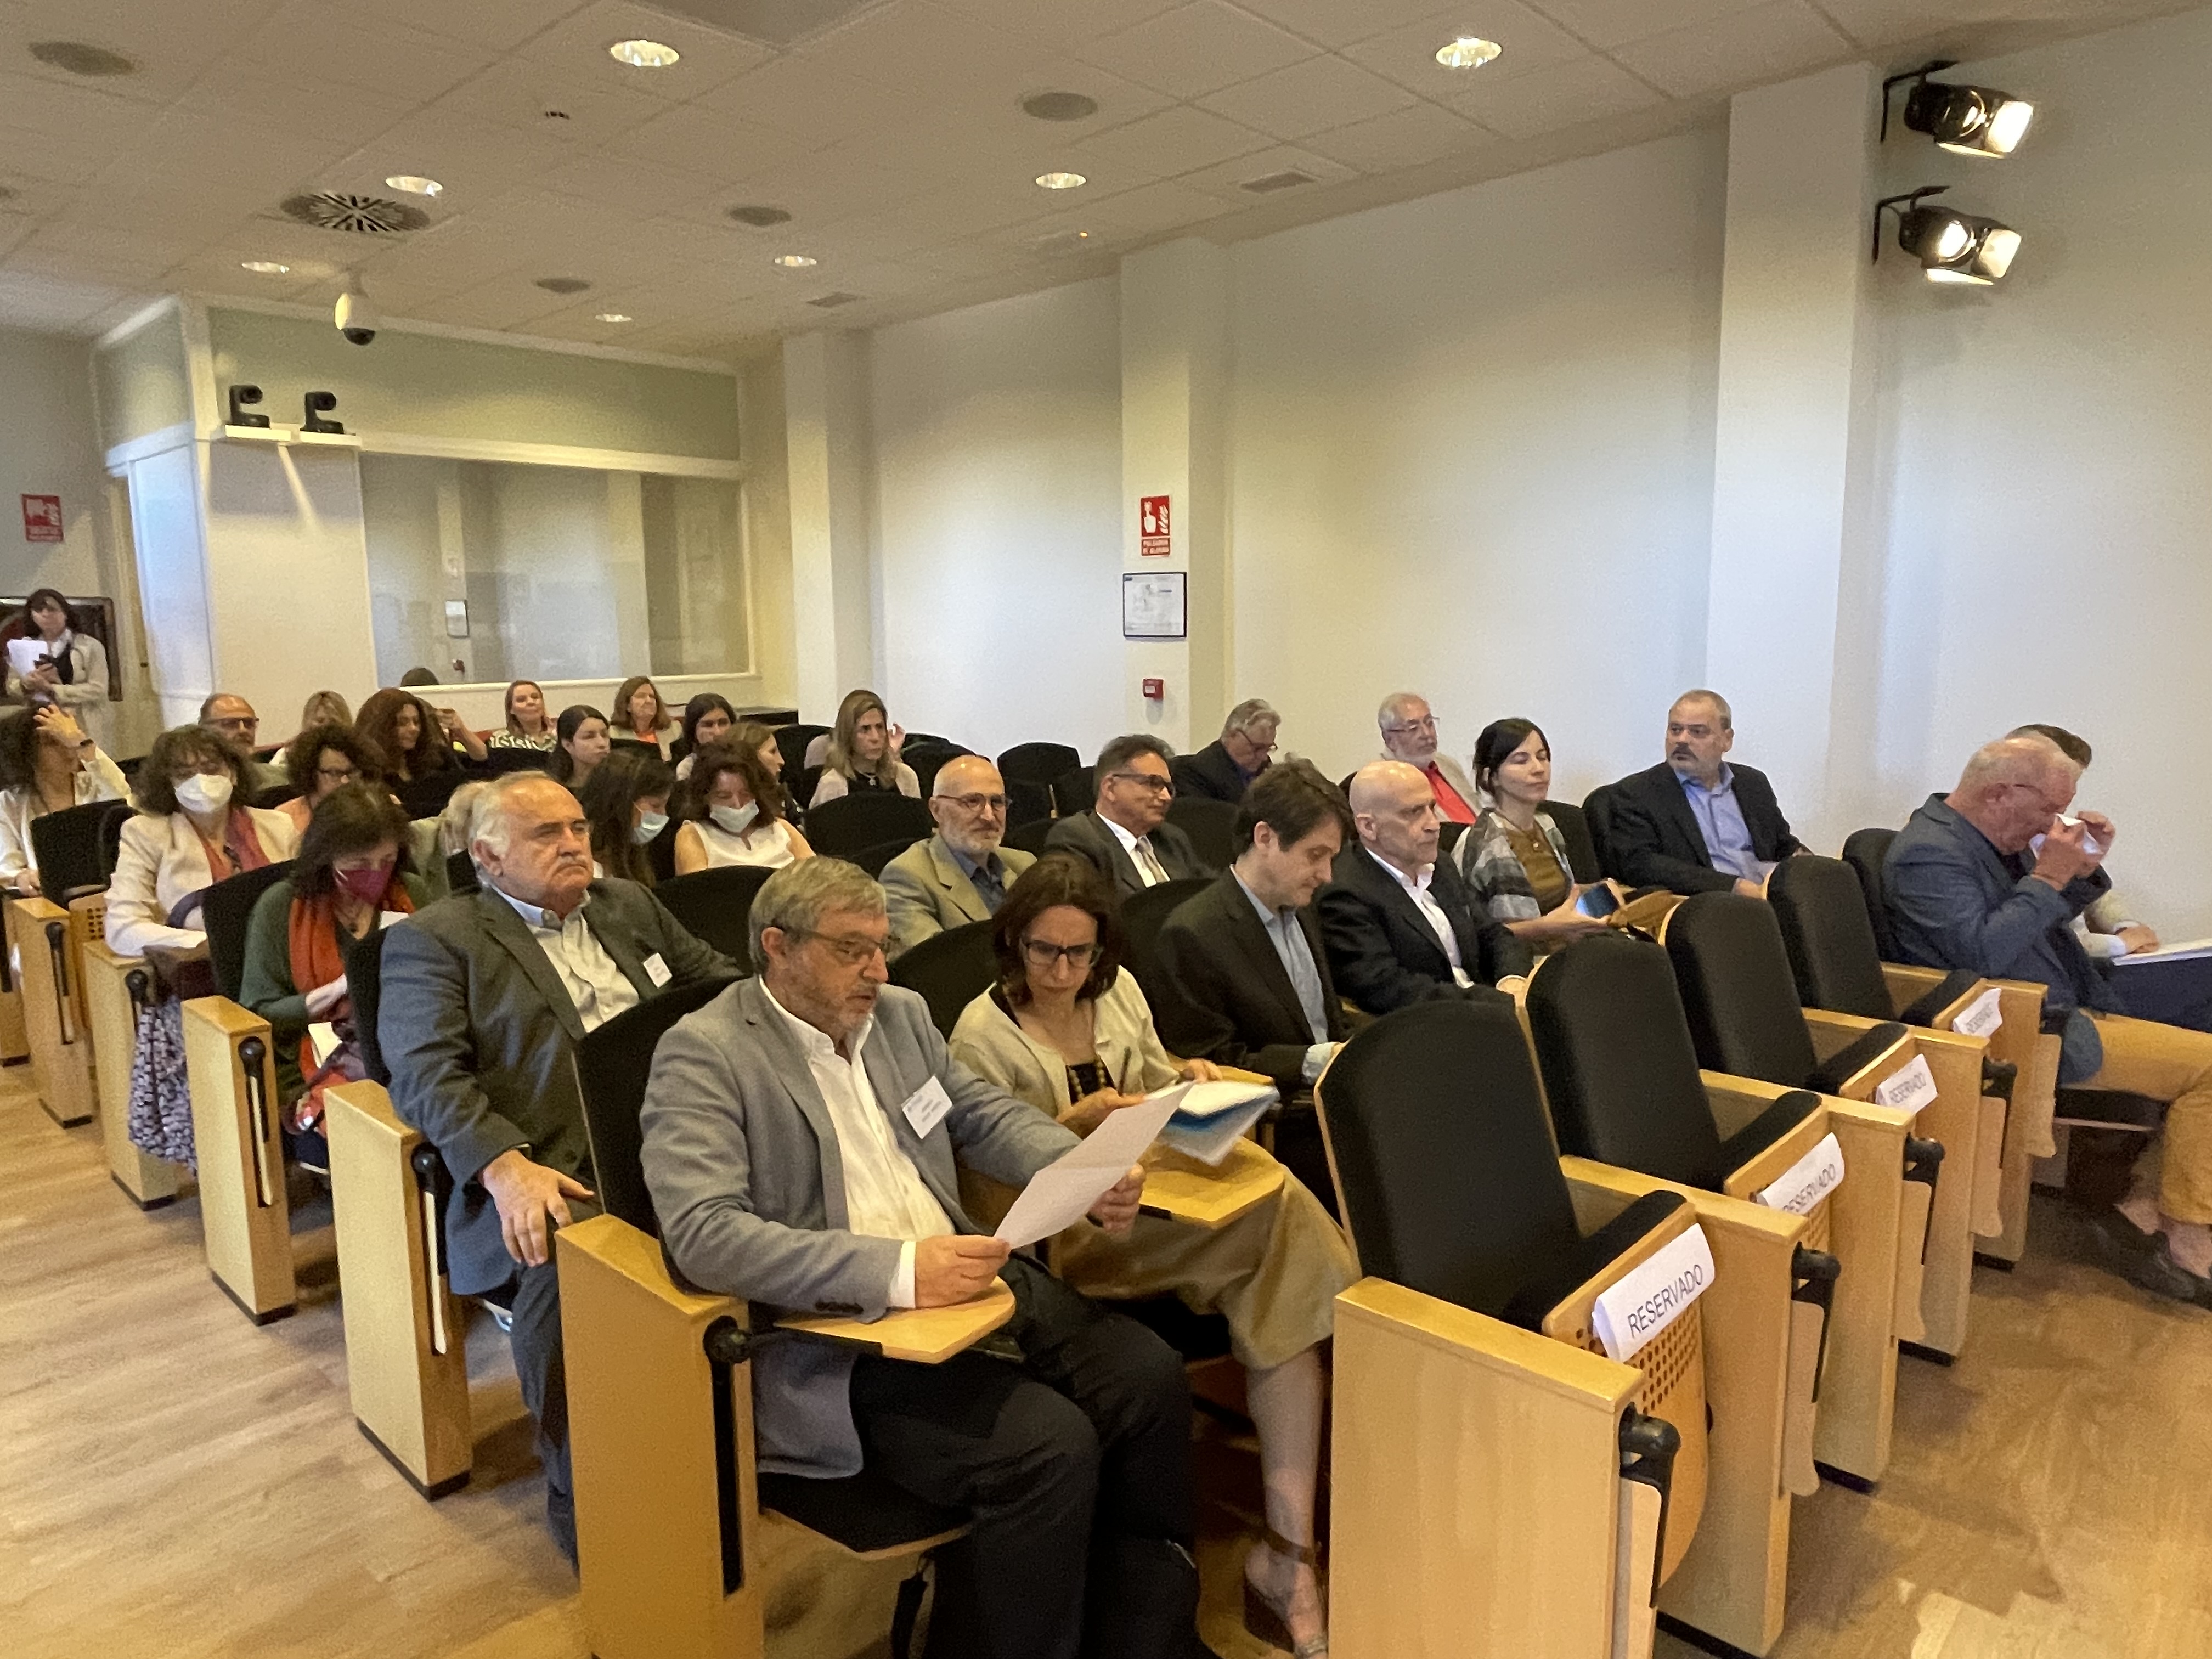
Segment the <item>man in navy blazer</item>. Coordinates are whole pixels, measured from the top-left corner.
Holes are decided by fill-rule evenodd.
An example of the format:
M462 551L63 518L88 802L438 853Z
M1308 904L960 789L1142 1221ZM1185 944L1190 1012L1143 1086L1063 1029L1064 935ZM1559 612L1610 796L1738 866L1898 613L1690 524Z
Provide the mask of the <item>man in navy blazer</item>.
M1780 860L1801 850L1765 774L1725 761L1735 738L1729 707L1717 693L1699 688L1683 693L1668 710L1666 761L1610 785L1603 842L1610 872L1631 887L1657 887L1681 894L1733 889L1749 896L1763 897L1765 877Z

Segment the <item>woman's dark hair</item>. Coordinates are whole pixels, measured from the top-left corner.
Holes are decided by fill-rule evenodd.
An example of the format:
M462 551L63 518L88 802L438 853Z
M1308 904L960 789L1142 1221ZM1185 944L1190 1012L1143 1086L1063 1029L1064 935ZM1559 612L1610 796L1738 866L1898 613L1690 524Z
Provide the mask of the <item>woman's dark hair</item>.
M569 705L560 713L556 724L556 743L549 771L555 780L564 784L573 781L575 775L575 763L568 747L585 723L594 719L608 726L611 738L612 728L605 715L589 705Z
M30 614L37 608L50 602L59 606L64 613L67 628L74 633L82 628L78 614L60 591L50 586L43 586L33 591L25 601L21 614L21 622L27 637L40 637L40 630Z
M39 738L34 709L22 708L0 717L0 790L28 790L35 786Z
M406 782L458 765L434 710L410 690L387 687L374 693L363 703L356 720L356 732L384 758L386 774L393 783ZM418 732L412 748L402 749L396 733L401 711L411 704L418 712Z
M533 735L522 732L514 711L514 699L516 690L524 685L529 685L538 691L541 703L541 720L543 719L544 688L534 680L517 679L509 683L503 699L503 713L506 729L517 735L523 736Z
M1030 1000L1023 942L1027 931L1044 912L1057 907L1074 908L1091 916L1097 926L1099 953L1077 996L1095 1001L1111 988L1119 974L1126 946L1110 891L1093 866L1081 857L1064 852L1051 852L1042 857L1016 880L992 919L992 942L998 965L999 986L1009 1002L1018 1006Z
M1238 809L1234 828L1234 843L1239 854L1252 846L1255 827L1264 822L1273 832L1279 845L1286 848L1305 838L1325 822L1334 817L1347 842L1355 834L1351 811L1341 791L1307 760L1295 758L1272 765L1250 785Z
M578 799L589 823L592 852L606 875L654 885L655 877L646 848L637 844L632 833L634 808L639 799L669 795L676 783L673 769L653 753L634 746L617 749L585 781Z
M411 872L410 824L405 811L381 786L356 781L339 787L317 805L299 844L290 878L295 899L313 900L336 891L335 864L338 859L366 853L388 840L397 845L394 879Z
M730 702L718 693L706 692L693 696L684 707L682 720L682 737L687 752L696 749L699 744L696 730L698 725L708 713L718 710L728 717L734 727L738 721L737 712Z
M193 723L172 728L156 737L136 775L133 785L134 802L142 811L165 817L181 810L168 775L173 769L188 764L196 769L210 761L220 762L233 781L233 805L244 806L246 781L244 760L214 730Z
M1535 722L1522 718L1510 718L1492 721L1480 733L1474 750L1474 783L1478 792L1494 794L1494 780L1497 770L1533 732L1548 746L1548 740Z
M756 750L718 741L707 745L696 753L689 783L688 816L701 820L711 817L710 796L720 773L736 773L758 806L762 823L787 817L788 806L780 780L763 765Z
M303 797L313 797L321 752L330 749L343 755L356 768L357 781L375 781L384 778L386 768L380 750L348 726L328 723L307 727L283 750L282 763L288 777Z

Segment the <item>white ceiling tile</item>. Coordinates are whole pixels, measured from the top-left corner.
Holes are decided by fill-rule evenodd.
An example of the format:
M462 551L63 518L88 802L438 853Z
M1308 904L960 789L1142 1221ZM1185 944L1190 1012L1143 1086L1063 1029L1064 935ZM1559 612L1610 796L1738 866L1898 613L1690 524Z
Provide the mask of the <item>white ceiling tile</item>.
M768 47L625 0L598 0L520 46L520 56L675 103L690 100L767 61L773 55ZM622 64L609 55L607 48L620 40L646 38L675 47L680 54L678 64L662 69L641 69Z
M293 76L319 78L368 90L386 99L417 104L436 98L493 63L495 55L489 50L394 25L374 22L350 9L332 7L321 0L292 0L238 44L235 56L274 79Z
M1309 137L1303 143L1312 150L1364 173L1382 173L1420 166L1453 155L1472 153L1500 142L1496 136L1452 112L1425 103L1417 103L1411 108Z
M445 189L428 210L436 217L473 210L535 177L570 155L568 149L536 137L479 125L435 109L407 117L367 145L330 164L314 176L318 188L359 190L389 195L384 179L405 173L436 179Z
M1215 194L1196 190L1180 181L1152 184L1109 198L1072 217L1078 228L1094 228L1114 239L1152 235L1199 223L1232 210L1235 204ZM1024 228L1035 230L1048 228L1046 222L1033 222ZM1061 222L1064 216L1054 216L1053 223Z
M1179 98L1191 98L1291 64L1315 54L1314 46L1217 0L1191 0L1189 3L1080 47L1079 56L1125 78Z
M1198 100L1201 107L1280 139L1293 139L1413 106L1418 101L1410 92L1335 55L1318 57L1213 93Z
M134 297L131 286L56 277L15 265L11 259L0 271L0 325L34 331L82 331L91 319ZM143 296L150 300L152 290Z
M440 300L437 320L463 326L510 328L569 307L574 298L547 293L523 277L503 277L449 295Z
M1327 47L1340 47L1435 15L1437 0L1237 0L1243 8Z
M562 161L534 180L537 187L550 192L606 206L625 208L633 215L653 216L696 200L719 187L713 179L698 173L647 163L611 151L597 151Z
M1172 9L1183 0L941 0L946 9L1023 33L1060 50L1071 50Z
M505 61L462 84L422 112L428 118L457 118L481 125L530 132L555 145L597 145L647 122L666 110L666 101L598 76L520 59Z
M1092 137L1073 149L1078 157L1095 157L1100 166L1122 169L1145 179L1164 179L1267 147L1267 137L1209 112L1188 106L1177 106Z
M585 0L377 0L378 16L441 35L501 51L512 50L580 9Z
M58 283L143 288L158 286L170 262L125 250L118 252L59 247L41 241L41 233L35 232L9 252L6 263L8 270L37 276Z
M1291 185L1280 191L1253 192L1243 188L1246 182L1291 172L1303 173L1318 184L1334 182L1354 176L1352 168L1302 148L1285 144L1182 175L1175 181L1177 185L1229 200L1241 208L1277 200L1294 191L1312 190L1313 185Z
M259 65L231 58L210 69L176 104L175 108L221 119L240 121L285 134L309 134L319 140L349 147L364 143L392 127L417 107L416 104L312 76L269 76Z
M1595 48L1604 50L1660 33L1709 22L1758 7L1766 0L1666 0L1661 4L1650 0L1528 0L1532 6ZM1929 0L1897 0L1927 15Z
M92 177L143 135L149 118L148 106L76 85L64 85L33 77L0 72L0 163L38 176L76 180Z
M1459 112L1508 137L1524 138L1647 107L1664 100L1649 87L1605 58L1591 57L1486 85L1454 101Z
M1429 17L1346 46L1344 55L1418 94L1450 103L1476 83L1490 83L1549 68L1587 55L1584 44L1516 0L1472 0L1462 9L1432 13ZM1437 49L1455 38L1470 33L1498 42L1504 48L1500 57L1478 68L1446 69L1436 61Z
M1612 54L1614 59L1674 97L1690 97L1771 82L1854 58L1857 50L1802 0L1778 0L1749 11L1661 35L1620 48Z
M775 171L805 157L812 147L806 143L765 129L748 126L732 116L703 105L686 105L670 109L658 118L612 140L607 148L611 153L735 180Z
M971 76L1008 71L1045 58L1048 52L1030 36L989 26L927 0L897 0L865 13L799 50L797 55L863 81L892 88L960 88L964 98Z
M282 0L231 0L227 3L144 3L144 0L33 0L33 3L0 9L0 60L27 76L80 89L94 84L106 94L140 102L164 103L178 95L208 66L218 61L275 9ZM30 43L50 40L80 41L120 53L137 65L134 73L88 82L29 57Z
M751 125L775 131L821 147L923 115L932 110L935 101L919 88L886 88L845 72L827 61L787 54L704 94L696 106L729 114Z

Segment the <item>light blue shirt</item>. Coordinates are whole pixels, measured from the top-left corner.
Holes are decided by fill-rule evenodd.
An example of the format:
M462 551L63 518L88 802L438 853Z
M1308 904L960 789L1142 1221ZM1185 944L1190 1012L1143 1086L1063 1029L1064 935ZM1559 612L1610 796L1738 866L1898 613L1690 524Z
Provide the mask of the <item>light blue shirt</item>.
M1271 910L1238 876L1238 884L1254 907L1289 978L1306 1018L1313 1041L1302 1065L1302 1075L1308 1083L1318 1077L1334 1048L1329 1038L1326 997L1318 969L1294 909Z
M1717 786L1710 792L1695 777L1677 774L1690 809L1698 823L1713 867L1719 872L1756 881L1763 879L1770 866L1757 858L1742 812L1735 793L1732 768L1723 763Z

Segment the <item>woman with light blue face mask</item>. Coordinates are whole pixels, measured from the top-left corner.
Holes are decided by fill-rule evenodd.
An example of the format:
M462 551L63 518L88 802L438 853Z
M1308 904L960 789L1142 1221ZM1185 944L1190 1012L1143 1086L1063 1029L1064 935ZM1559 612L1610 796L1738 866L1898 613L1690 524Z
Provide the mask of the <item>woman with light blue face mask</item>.
M679 875L726 865L780 868L814 854L804 837L787 820L786 801L781 783L753 749L718 743L697 752L689 781L694 816L678 828L675 843L675 869Z
M589 824L596 876L632 880L652 886L658 875L651 849L669 828L668 800L676 781L672 768L649 750L632 746L617 750L599 765L576 793Z

